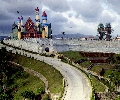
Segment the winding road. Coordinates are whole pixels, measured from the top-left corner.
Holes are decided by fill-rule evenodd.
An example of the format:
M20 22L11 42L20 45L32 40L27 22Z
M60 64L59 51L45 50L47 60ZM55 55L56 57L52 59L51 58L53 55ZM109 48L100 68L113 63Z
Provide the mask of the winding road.
M27 57L31 57L29 56L33 57L38 60L43 61L46 63L51 64L49 65L54 65L52 66L61 72L61 73L64 77L66 82L64 95L62 99L63 100L90 100L92 95L92 88L88 79L84 74L74 67L68 64L61 61L60 59L48 57L41 56L37 54L36 56L36 54L32 54L27 52L24 52L25 55L26 53ZM23 54L23 52L24 51L18 50L13 49L12 52L15 53L17 51L18 53L22 52L20 53ZM7 51L8 50L11 48L7 47Z
M63 100L90 100L90 99L92 92L91 86L88 80L84 75L83 73L82 73L78 70L72 66L66 63L62 62L58 59L53 58L49 57L45 57L37 55L32 55L39 60L43 61L51 65L61 72L61 73L64 77L66 81L67 85L66 83L66 87L65 91L66 91L63 97Z

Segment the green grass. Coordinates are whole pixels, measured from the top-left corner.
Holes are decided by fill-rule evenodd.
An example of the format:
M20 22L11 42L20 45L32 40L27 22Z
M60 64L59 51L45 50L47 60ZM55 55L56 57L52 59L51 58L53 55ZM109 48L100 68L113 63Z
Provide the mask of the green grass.
M94 86L95 90L95 92L104 92L106 88L105 87L102 83L99 83L101 82L97 80L94 76L90 76L92 81L92 85Z
M99 76L102 69L101 65L96 65L92 67L91 71L96 72Z
M78 53L80 52L68 51L66 52L59 52L62 54L66 57L67 57L73 61L80 60L78 59L84 58Z
M100 74L100 73L102 70L103 67L105 70L104 77L108 76L112 71L111 69L115 69L115 66L114 66L107 64L103 65L105 64L101 65L95 65L91 70L91 71L96 72L99 76ZM114 72L115 72L115 71L114 70Z
M92 63L88 61L86 61L84 62L78 65L82 66L80 67L88 68Z
M110 69L115 69L113 68L115 67L108 64L99 65L101 64L96 64L92 67L91 71L96 72L99 76L100 74L100 73L102 70L102 68L106 69L105 72L106 75L107 73L106 72Z
M104 77L108 77L108 75L109 75L113 72L110 70L106 70L106 73L105 71Z
M59 52L62 54L66 57L70 59L74 62L81 59L86 59L80 55L78 51L68 51L66 52ZM86 67L90 66L91 62L87 61L84 62L80 64L81 66L82 67L88 68Z
M16 55L18 56L14 55L13 54L13 59L12 60L17 63L18 63L23 66L34 70L40 73L45 77L47 78L45 79L47 79L49 83L48 82L49 86L49 89L51 93L61 93L62 89L62 81L63 77L60 73L59 71L58 71L50 65L46 64L46 63L35 60L31 58L28 58L24 56Z
M76 61L82 59L83 59L85 58L81 56L78 51L69 51L65 52L61 52L64 56L69 58L73 61L75 62ZM104 68L109 70L110 69L115 69L115 66L111 64L96 64L92 67L91 71L96 72L99 76L99 74L103 67ZM82 67L87 68L89 65L90 67L91 62L87 61L84 62L80 64L78 64ZM120 56L120 54L116 54L115 53L114 58L116 61L116 62L120 62L120 61L117 61L116 58L118 56ZM106 70L105 72L107 72ZM107 76L107 73L106 74Z
M23 77L20 78L15 80L17 85L18 85L18 90L14 95L14 100L22 100L22 98L21 93L27 90L33 91L36 95L37 93L37 89L41 87L45 87L44 83L37 77L29 74L25 72L24 73Z

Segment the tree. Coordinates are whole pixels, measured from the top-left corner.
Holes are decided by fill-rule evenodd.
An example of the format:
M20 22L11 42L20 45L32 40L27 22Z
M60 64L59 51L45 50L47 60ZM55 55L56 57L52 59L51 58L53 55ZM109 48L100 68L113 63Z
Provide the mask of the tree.
M119 72L116 71L111 73L108 75L109 80L110 78L109 82L111 86L112 88L113 86L113 90L118 89L116 88L120 86L119 82L120 84L120 76Z
M98 30L97 28L98 34L101 36L98 36L100 40L102 40L104 35L105 35L104 28L104 26L101 22L98 26Z
M34 100L35 98L35 93L34 95L33 91L25 91L21 93L21 97L22 96L26 99L27 98L31 100Z
M110 64L114 64L116 61L114 57L112 56L107 59L109 63Z
M100 73L100 76L104 76L105 71L103 67Z
M106 23L105 29L106 33L106 40L109 41L110 41L111 36L112 38L111 34L113 31L112 27L111 29L111 24L110 23Z
M99 36L97 35L101 41L105 35L107 37L105 39L108 41L110 41L111 37L112 37L111 34L113 31L112 27L111 29L111 24L110 23L106 23L105 28L104 26L101 22L98 26L98 29L97 29Z

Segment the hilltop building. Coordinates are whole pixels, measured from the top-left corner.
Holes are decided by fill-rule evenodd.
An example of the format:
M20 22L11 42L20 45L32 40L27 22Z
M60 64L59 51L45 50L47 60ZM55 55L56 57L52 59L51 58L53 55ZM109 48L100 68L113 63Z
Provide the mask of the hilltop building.
M35 10L36 17L35 19L36 23L34 25L34 23L30 17L28 17L28 19L24 25L23 23L23 19L22 15L21 17L18 17L18 24L16 25L14 21L14 24L12 26L11 38L13 39L17 39L32 38L52 38L52 34L51 23L49 25L47 22L47 15L45 11L43 12L42 17L42 23L40 23L39 11L38 6Z

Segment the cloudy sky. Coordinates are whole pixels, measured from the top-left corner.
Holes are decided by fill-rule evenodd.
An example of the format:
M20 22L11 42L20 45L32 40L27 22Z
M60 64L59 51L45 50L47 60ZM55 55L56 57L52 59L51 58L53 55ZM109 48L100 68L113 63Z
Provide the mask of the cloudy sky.
M17 24L17 18L22 15L24 19L24 23L25 23L29 15L33 21L34 23L35 21L35 14L34 12L36 7L39 7L40 12L40 18L41 16L43 11L46 11L48 18L48 23L52 23L52 26L53 34L61 34L64 30L65 34L74 34L79 33L87 35L97 35L97 27L100 22L104 24L104 25L107 23L111 23L111 25L114 30L115 31L111 34L115 36L120 34L120 0L0 0L0 35L6 35L10 34L12 25L15 21ZM18 15L17 11L21 12Z

